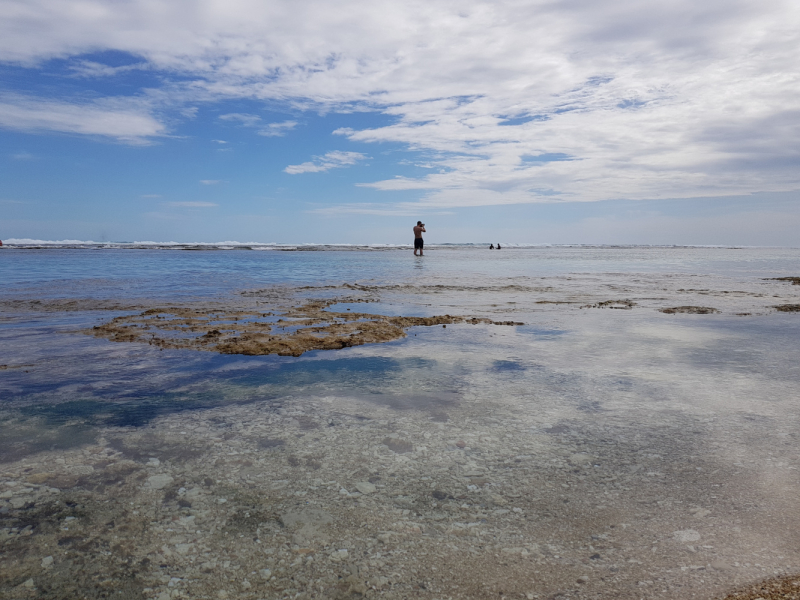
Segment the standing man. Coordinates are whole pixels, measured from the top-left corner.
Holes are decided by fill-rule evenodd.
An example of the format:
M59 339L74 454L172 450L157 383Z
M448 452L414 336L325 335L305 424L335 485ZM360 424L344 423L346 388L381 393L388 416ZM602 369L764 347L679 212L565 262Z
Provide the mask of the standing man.
M415 236L414 243L414 255L417 256L417 251L419 251L419 256L423 256L423 250L424 242L422 237L422 233L426 232L425 225L420 221L418 221L416 226L413 227L414 235Z

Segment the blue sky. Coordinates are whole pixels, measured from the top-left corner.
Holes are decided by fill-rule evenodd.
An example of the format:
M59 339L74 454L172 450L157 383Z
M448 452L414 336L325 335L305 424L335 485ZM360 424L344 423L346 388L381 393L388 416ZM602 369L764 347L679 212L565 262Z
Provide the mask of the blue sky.
M403 243L417 218L429 224L429 241L498 241L526 243L639 243L800 245L800 75L795 59L800 40L800 8L793 2L715 1L701 3L678 0L658 6L641 1L485 2L306 2L87 0L1 0L0 9L0 238L136 241L213 241Z

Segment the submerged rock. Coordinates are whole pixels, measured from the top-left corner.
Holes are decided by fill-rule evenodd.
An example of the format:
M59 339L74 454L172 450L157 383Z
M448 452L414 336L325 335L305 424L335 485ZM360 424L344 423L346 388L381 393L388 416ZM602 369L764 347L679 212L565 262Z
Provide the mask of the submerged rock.
M154 475L147 478L147 482L145 487L147 487L151 489L160 490L168 486L173 483L174 479L170 476L166 474L160 474L158 475Z

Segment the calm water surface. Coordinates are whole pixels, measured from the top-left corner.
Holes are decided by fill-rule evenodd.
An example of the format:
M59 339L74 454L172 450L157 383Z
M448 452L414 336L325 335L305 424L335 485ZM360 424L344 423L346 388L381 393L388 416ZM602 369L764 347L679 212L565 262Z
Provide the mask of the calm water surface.
M800 572L800 539L797 534L800 457L800 314L775 310L775 306L800 304L800 287L770 278L800 275L800 250L709 248L510 248L501 250L432 247L421 260L402 250L303 251L70 249L0 250L0 532L0 595L101 598L109 590L124 598L408 597L712 598L765 577ZM228 355L109 341L82 333L97 323L159 303L198 306L269 302L272 294L300 302L312 297L341 301L333 309L391 315L465 315L524 324L408 328L407 337L387 343L293 357ZM688 306L714 309L707 314L663 314L660 309Z

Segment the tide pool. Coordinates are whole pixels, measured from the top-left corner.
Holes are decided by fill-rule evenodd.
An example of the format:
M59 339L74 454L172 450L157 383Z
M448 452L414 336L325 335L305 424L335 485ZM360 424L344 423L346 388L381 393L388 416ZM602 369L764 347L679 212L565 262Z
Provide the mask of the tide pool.
M105 248L2 249L0 305L0 535L2 539L1 594L45 597L134 598L413 597L713 598L766 577L800 572L800 557L791 523L797 519L800 314L775 308L800 305L800 287L774 278L795 276L800 250L745 248L508 248L449 247L429 249L421 260L405 250L248 251ZM225 314L226 336L242 338L246 324L262 318L265 337L305 335L334 335L314 328L344 326L346 311L386 317L451 317L428 327L395 322L402 334L384 342L305 352L299 356L220 354L213 346L179 349L153 343L157 335L178 335L166 328L168 311L195 311L193 337L205 335L204 318ZM113 318L146 315L153 334L132 341L93 333ZM327 307L281 330L280 316L314 301Z

